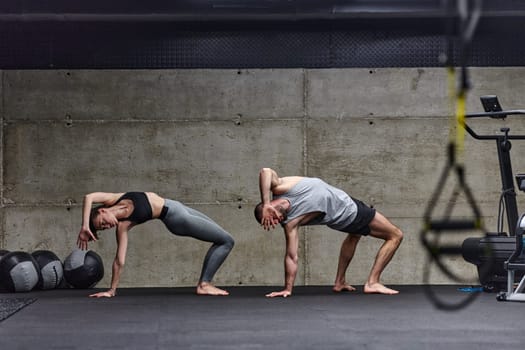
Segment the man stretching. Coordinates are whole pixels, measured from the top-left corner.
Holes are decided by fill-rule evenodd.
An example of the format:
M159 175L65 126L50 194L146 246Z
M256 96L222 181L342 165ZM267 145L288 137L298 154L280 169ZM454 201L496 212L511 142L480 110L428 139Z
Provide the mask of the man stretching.
M257 220L265 230L274 229L279 222L283 228L286 239L286 252L284 260L285 270L285 285L283 291L273 292L265 296L270 297L286 297L291 295L297 272L298 260L298 230L301 225L326 225L331 228L348 234L341 246L337 271L333 291L337 292L346 291L355 291L354 287L346 283L345 278L346 271L352 259L358 242L361 236L367 235L385 240L377 254L367 281L364 286L364 293L396 294L400 292L389 288L380 283L380 275L390 261L402 241L403 235L402 231L391 223L385 216L356 199L351 197L343 191L328 184L320 179L297 176L279 177L275 171L269 168L262 168L259 174L259 183L261 202L256 207L254 213Z

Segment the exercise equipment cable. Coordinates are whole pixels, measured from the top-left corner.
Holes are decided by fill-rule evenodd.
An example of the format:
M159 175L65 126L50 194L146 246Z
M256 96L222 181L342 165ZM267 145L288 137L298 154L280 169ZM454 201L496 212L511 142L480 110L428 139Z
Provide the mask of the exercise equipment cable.
M447 69L448 87L452 110L450 115L449 138L447 150L447 161L439 179L438 184L431 196L424 214L424 223L421 235L421 241L428 253L428 258L424 271L424 278L425 290L436 307L445 310L454 310L459 309L469 304L477 297L478 293L472 293L458 302L448 302L439 298L430 285L430 269L433 262L448 277L457 282L465 282L464 278L453 272L441 259L446 255L461 255L461 247L452 245L440 245L441 234L446 232L451 233L468 230L477 230L485 232L482 216L471 190L465 179L464 151L466 104L466 99L469 86L469 79L466 64L469 45L480 17L482 1L478 0L471 2L467 0L457 0L455 12L452 1L445 1L449 15L447 41L447 53L445 57L445 62ZM457 183L449 201L450 205L446 209L442 218L438 220L432 219L432 215L438 201L445 187L447 180L452 173L457 177ZM464 219L452 219L451 216L454 204L462 191L472 211L473 218L468 220ZM458 82L456 71L452 63L453 45L453 25L456 18L458 22L460 53L460 74ZM469 12L469 4L473 5ZM433 239L429 236L433 233ZM460 88L456 88L457 83Z

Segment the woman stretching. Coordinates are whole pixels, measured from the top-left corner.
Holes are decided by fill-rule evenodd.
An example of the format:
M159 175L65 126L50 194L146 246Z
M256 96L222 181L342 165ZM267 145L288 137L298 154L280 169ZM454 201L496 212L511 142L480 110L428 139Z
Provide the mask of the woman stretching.
M205 256L201 275L195 293L202 295L228 295L229 293L212 285L211 282L215 274L230 252L234 245L234 241L230 234L223 229L207 216L174 200L165 199L152 192L138 192L116 193L94 192L84 196L82 226L78 235L77 244L80 249L84 250L88 249L88 241L98 241L97 230L103 230L116 227L117 252L112 267L111 288L107 291L89 295L93 297L114 297L125 261L128 242L128 232L132 227L153 219L160 219L173 234L193 237L200 240L213 243ZM102 203L99 207L92 208L93 203Z

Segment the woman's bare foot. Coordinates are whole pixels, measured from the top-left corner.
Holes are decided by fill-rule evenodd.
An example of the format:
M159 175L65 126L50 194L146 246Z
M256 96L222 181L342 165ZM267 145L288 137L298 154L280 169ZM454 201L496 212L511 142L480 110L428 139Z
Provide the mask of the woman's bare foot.
M364 286L364 293L371 294L375 293L380 294L394 295L399 293L399 291L391 289L377 282L378 283L371 283L373 284L366 283Z
M354 287L345 283L346 284L335 284L333 288L333 292L338 292L336 293L343 292L351 292L357 290Z
M221 296L225 296L230 294L226 291L216 287L209 283L205 282L201 282L197 287L196 292L199 295L206 295Z

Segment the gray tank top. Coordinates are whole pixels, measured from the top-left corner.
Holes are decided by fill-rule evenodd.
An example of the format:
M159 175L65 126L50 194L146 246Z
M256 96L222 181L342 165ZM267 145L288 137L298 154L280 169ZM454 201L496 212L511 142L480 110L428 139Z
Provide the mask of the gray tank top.
M307 223L307 225L326 225L331 228L336 229L344 229L353 222L357 214L357 206L350 196L343 191L328 184L317 178L311 178L305 177L294 186L285 194L274 196L274 200L281 198L289 201L291 205L286 219L281 223L285 224L294 219L302 215L313 212L320 212L324 214Z

